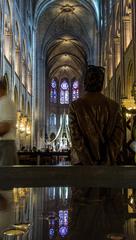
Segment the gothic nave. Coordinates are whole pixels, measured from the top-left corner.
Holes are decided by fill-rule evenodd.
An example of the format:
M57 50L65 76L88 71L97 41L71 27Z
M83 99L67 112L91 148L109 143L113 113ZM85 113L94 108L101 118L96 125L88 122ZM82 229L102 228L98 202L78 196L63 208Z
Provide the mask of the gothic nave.
M129 143L131 139L133 122L136 111L136 0L0 0L0 76L5 76L9 95L16 105L17 113L16 136L16 143L20 164L27 165L45 165L70 166L70 154L71 142L69 128L69 104L76 100L84 94L83 84L87 65L98 65L105 68L105 78L103 91L104 95L119 103L121 109L125 120L125 144ZM69 231L71 209L70 205L71 199L71 187L56 184L56 186L31 188L15 188L5 191L1 186L0 197L0 239L9 240L51 240L69 239ZM127 219L124 223L122 237L117 236L111 237L107 235L107 239L136 239L136 200L135 189L124 186L121 190L126 198L126 203ZM135 146L129 146L129 157L133 159L133 166L136 163ZM85 236L86 240L95 240L89 238ZM15 230L20 231L20 233L14 233ZM6 231L11 231L7 236ZM130 166L130 161L126 163Z

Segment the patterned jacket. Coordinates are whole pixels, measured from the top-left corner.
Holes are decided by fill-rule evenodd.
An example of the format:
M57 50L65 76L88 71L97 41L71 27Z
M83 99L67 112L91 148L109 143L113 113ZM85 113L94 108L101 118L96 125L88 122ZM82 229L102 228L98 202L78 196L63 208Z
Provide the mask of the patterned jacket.
M114 101L106 97L101 93L95 93L89 92L82 97L75 101L70 104L69 111L69 121L70 131L72 146L72 164L95 165L112 165L116 163L116 158L120 151L123 142L124 134L124 130L122 118L119 105Z

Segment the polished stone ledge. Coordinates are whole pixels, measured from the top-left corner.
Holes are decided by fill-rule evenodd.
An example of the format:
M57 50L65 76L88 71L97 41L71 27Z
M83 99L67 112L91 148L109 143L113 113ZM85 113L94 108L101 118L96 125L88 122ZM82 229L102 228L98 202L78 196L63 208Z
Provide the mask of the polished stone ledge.
M11 167L7 167L0 167L0 188L17 187L35 187L58 186L62 186L95 187L99 187L122 188L127 188L131 187L136 188L136 166L113 166L109 167L103 166L49 166L15 166Z

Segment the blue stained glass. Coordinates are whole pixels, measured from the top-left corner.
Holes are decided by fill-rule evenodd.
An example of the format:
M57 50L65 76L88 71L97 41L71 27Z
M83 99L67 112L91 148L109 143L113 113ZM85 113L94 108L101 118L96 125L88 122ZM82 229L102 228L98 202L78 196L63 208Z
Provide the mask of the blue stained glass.
M67 81L65 80L61 83L60 96L60 103L63 104L69 104L69 86Z
M53 228L50 228L49 231L49 235L50 239L54 237L55 232Z
M67 81L64 80L61 84L61 88L64 90L67 90L69 87Z
M61 226L59 229L59 233L61 237L65 237L68 233L68 227L66 226Z
M76 81L74 81L72 88L72 99L73 101L79 98L79 83L76 79Z
M56 88L56 81L53 79L51 83L51 87L54 88Z
M56 124L56 114L52 113L50 115L50 126L55 126Z
M61 90L60 93L60 103L63 104L65 103L65 91Z
M64 210L60 210L59 213L59 234L61 237L65 237L68 233L68 210L62 211Z
M52 103L56 103L57 101L57 88L56 90L57 85L55 80L53 79L51 83L50 97L50 102Z
M79 85L78 81L74 81L73 86L74 89L76 89L80 86Z

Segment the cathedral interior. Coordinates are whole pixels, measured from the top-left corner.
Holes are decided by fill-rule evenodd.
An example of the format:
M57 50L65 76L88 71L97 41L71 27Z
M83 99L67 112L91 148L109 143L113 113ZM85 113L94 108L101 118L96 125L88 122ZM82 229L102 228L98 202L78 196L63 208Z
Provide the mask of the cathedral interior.
M71 143L69 129L69 115L68 117L69 104L77 99L84 94L83 82L86 69L86 64L103 66L105 69L105 78L103 91L104 95L118 102L123 112L126 123L126 143L131 139L131 133L133 122L133 118L136 113L136 6L136 0L0 0L0 76L6 75L8 94L16 105L17 113L16 136L16 144L21 163L28 165L39 164L48 165L70 165L69 158ZM69 239L70 207L71 189L62 185L62 187L30 188L16 188L6 191L0 191L0 202L3 196L9 200L11 206L4 210L4 206L0 204L0 239L11 240L49 240ZM127 197L129 203L127 209L129 216L124 225L124 233L127 238L106 238L109 239L136 239L136 193L134 189L130 188L126 190L124 185L124 191ZM48 154L52 151L52 155Z

